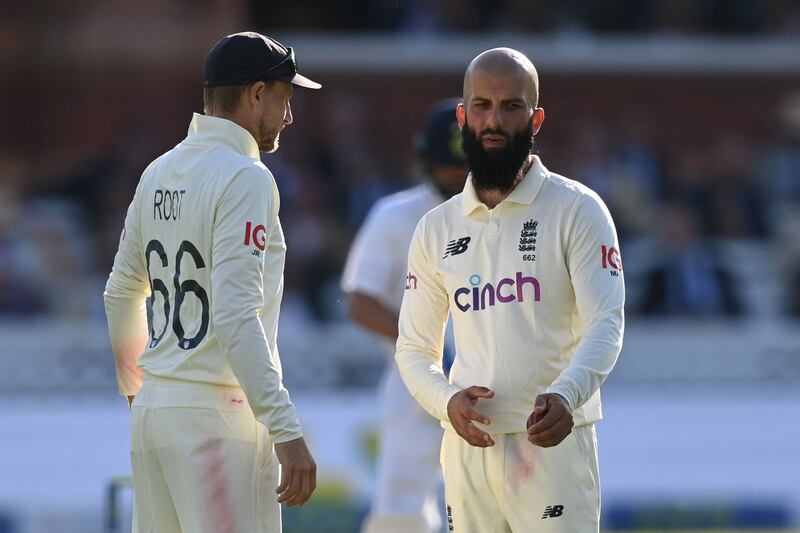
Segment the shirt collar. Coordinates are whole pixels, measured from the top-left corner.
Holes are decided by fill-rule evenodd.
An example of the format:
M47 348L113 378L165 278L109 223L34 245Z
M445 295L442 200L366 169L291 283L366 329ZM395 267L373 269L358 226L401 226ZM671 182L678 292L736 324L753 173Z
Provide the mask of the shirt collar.
M243 155L260 161L260 152L256 141L250 132L232 121L227 119L194 113L188 131L187 142L191 144L210 145L224 145Z
M525 176L515 188L501 203L506 202L510 202L529 205L532 204L541 188L549 172L544 166L538 156L534 155L532 164ZM481 206L486 207L478 197L475 191L472 179L472 174L470 173L467 178L462 196L462 214L467 217L474 211Z

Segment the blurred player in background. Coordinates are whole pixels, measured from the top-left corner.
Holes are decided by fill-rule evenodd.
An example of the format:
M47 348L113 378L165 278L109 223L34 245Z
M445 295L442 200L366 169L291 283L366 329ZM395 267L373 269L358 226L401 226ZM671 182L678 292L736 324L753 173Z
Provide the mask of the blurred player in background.
M279 199L274 177L260 161L260 152L275 152L281 130L292 122L290 102L294 85L317 89L320 85L298 74L293 50L263 35L247 32L224 37L209 51L204 68L204 115L194 114L186 139L150 164L143 174L127 214L119 248L104 296L120 391L132 401L132 432L131 455L134 485L134 532L232 533L237 532L278 533L281 529L280 503L304 504L316 487L316 467L304 441L296 412L282 383L281 366L276 341L286 247L278 215Z
M458 533L545 532L586 533L599 531L600 498L594 423L601 418L599 387L611 370L622 346L624 289L617 234L608 211L598 195L581 184L548 171L532 152L533 139L544 121L544 110L538 107L538 74L529 59L519 52L504 48L486 51L473 60L465 73L463 101L457 112L470 173L463 192L426 214L415 230L409 254L409 277L416 281L406 287L400 317L396 358L405 384L424 408L445 423L442 457L449 525ZM442 335L449 312L452 316L457 356L448 379L441 370Z
M425 213L462 190L467 174L466 162L461 147L460 133L455 115L458 99L442 101L429 111L422 130L416 140L417 160L427 179L425 183L382 199L374 206L354 242L346 263L342 284L351 297L351 316L359 324L382 337L389 357L394 354L397 335L398 315L405 286L418 282L406 273L408 247L416 224ZM391 358L382 382L380 447L377 470L377 487L372 501L370 513L362 529L363 533L433 533L441 530L442 520L438 505L441 471L438 462L442 431L439 422L424 412L409 394L398 373L397 366ZM453 352L451 338L445 350L448 358Z

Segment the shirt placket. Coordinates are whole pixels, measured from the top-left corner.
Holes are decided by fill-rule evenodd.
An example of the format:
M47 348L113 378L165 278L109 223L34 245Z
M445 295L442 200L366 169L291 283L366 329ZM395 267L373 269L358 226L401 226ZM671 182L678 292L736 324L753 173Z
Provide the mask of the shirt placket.
M488 211L488 225L485 234L485 240L486 256L484 262L487 265L485 282L495 282L501 269L498 268L502 263L499 246L500 227L502 211L502 205L498 204L495 208ZM491 358L496 361L499 353L497 325L494 313L488 313L487 317L491 322L491 345L494 351Z

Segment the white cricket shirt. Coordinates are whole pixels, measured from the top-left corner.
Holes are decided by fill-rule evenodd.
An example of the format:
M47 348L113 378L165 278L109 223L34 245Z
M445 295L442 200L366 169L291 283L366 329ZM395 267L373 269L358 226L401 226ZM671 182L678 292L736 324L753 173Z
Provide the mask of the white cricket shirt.
M342 278L342 287L347 292L361 292L375 298L389 309L399 312L404 292L404 279L407 264L408 248L417 224L423 215L445 200L431 185L426 183L382 198L374 205L354 241L347 259Z
M241 386L257 419L267 427L274 442L281 443L302 436L296 412L282 383L280 358L276 344L279 309L282 296L286 246L278 217L279 197L274 178L261 161L257 143L249 132L227 119L194 114L187 137L180 144L151 163L144 172L126 216L125 226L104 295L112 346L115 354L119 393L133 396L142 385L142 371L157 377L228 386Z
M418 224L410 248L406 288L400 315L396 359L405 383L420 404L448 427L447 404L453 394L471 385L485 386L495 391L495 398L479 401L476 407L493 421L485 430L494 433L523 432L538 393L553 392L563 395L572 407L576 426L602 419L599 387L613 367L621 349L624 324L624 282L616 232L608 210L596 193L579 183L549 172L536 157L528 173L511 194L491 210L477 198L470 175L462 192L425 215ZM448 311L452 314L456 341L456 357L448 381L441 369L442 334Z
M349 293L359 292L375 298L388 309L399 313L403 297L409 245L418 222L424 214L445 200L430 184L422 184L412 188L381 198L373 207L354 240L347 258L342 278L342 288ZM394 341L386 347L394 355Z

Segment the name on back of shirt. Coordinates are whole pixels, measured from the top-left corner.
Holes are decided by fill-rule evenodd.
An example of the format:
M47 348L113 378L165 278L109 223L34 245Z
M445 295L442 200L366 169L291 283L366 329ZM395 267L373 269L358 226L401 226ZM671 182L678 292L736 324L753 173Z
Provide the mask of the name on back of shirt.
M186 190L156 189L154 193L154 220L179 220L181 215L182 200Z

